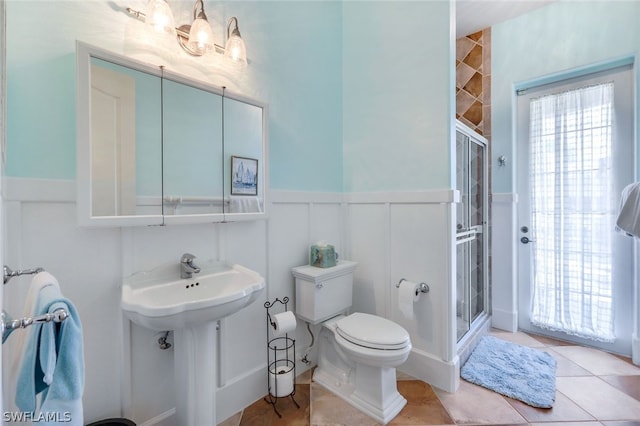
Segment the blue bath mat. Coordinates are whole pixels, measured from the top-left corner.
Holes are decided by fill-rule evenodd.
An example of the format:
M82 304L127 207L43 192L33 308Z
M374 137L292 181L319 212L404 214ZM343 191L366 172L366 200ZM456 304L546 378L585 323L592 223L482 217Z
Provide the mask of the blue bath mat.
M545 352L501 340L492 336L484 336L480 341L461 370L461 377L465 380L484 387L511 398L519 400L534 407L543 408L551 408L555 400L556 387L555 380L556 361L551 355Z

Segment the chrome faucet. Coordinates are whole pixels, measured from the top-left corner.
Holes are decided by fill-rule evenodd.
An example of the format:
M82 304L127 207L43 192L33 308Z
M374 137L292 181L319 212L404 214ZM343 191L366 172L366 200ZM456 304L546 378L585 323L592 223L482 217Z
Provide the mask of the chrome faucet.
M184 253L181 258L180 262L181 270L181 278L192 278L193 273L200 273L200 268L196 266L193 261L196 257L192 254L188 253Z

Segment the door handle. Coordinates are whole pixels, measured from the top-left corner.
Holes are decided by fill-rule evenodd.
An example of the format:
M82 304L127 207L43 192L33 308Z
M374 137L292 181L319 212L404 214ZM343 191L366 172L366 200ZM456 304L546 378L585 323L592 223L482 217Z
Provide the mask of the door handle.
M523 236L520 240L522 244L527 244L533 242L535 242L536 241L528 238L529 237Z

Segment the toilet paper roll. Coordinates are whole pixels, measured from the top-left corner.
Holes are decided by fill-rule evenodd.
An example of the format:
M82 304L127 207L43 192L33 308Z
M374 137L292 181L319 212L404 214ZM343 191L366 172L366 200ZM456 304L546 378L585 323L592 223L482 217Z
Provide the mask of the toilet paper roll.
M419 298L420 293L418 289L419 284L411 281L406 280L402 280L399 286L399 294L398 296L399 308L404 317L408 319L412 319L414 315L414 309L413 311L414 304Z
M284 367L276 367L270 371L269 378L269 382L270 394L275 397L282 397L290 395L293 391L293 386L294 380L293 373L293 369L291 369L287 372Z
M296 329L296 319L294 314L290 311L286 311L272 316L274 330L273 332L275 336L280 336L284 334L292 331Z

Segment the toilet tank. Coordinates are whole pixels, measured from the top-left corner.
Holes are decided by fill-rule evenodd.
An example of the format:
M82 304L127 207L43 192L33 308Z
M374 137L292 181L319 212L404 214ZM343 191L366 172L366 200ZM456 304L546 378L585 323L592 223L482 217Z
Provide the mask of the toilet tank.
M292 272L295 278L295 285L296 315L300 318L311 323L316 324L345 312L352 306L353 273L358 263L352 261L340 260L334 267L321 268L308 265L292 268Z

